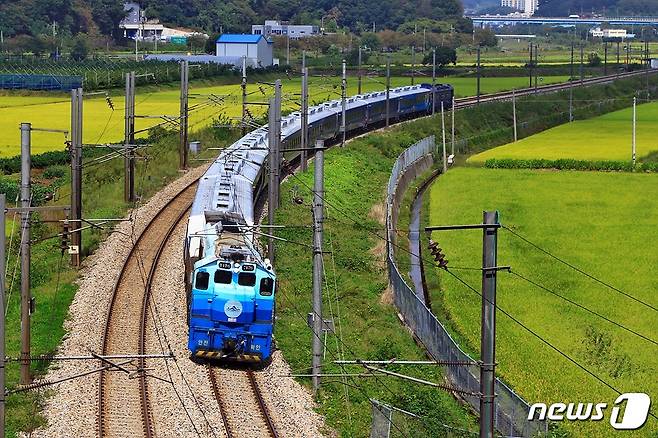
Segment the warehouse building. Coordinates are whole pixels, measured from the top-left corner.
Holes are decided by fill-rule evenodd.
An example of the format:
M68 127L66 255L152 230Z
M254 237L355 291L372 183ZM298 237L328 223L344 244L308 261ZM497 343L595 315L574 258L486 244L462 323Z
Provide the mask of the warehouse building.
M236 34L223 34L216 40L216 54L218 57L237 58L246 57L248 64L254 67L267 67L273 65L273 43L269 39L262 35Z

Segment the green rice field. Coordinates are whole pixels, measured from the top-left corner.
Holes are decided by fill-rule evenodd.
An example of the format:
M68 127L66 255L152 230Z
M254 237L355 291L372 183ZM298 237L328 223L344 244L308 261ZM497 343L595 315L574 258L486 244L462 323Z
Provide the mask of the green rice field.
M569 158L583 160L632 160L632 107L597 117L561 125L522 139L515 143L511 143L482 152L469 158L468 163L481 163L491 158L529 159L537 158L548 159ZM655 134L655 129L658 124L658 103L654 102L637 106L636 146L638 159L658 150L658 139Z
M70 125L70 107L69 98L67 94L19 95L6 93L0 96L0 132L4 132L0 139L0 157L14 156L20 152L20 139L18 127L21 122L31 122L34 127L43 128L68 129ZM109 107L104 96L93 96L85 100L84 106L83 143L103 143L120 141L123 137L123 96L114 92L111 97L115 109ZM198 127L205 126L221 115L236 120L241 115L239 85L196 86L192 82L190 107L207 101L207 95L212 93L223 98L221 104L213 104L191 113L190 124L192 133ZM179 112L179 90L174 87L137 89L136 104L136 115L165 115L176 116ZM312 77L310 81L311 103L317 103L340 97L339 78ZM32 153L63 149L65 138L60 134L33 132ZM522 77L506 77L502 78L483 78L481 84L482 93L513 89L526 86L527 79ZM283 96L284 108L290 111L298 109L300 79L283 79ZM449 83L454 86L458 97L477 94L475 78L439 78L440 82ZM273 88L265 84L248 84L249 102L266 102ZM383 78L363 77L363 92L385 89ZM141 130L161 122L161 120L140 118L136 122L136 129ZM410 78L397 77L392 79L392 86L410 85ZM357 94L357 80L351 77L348 81L348 94ZM249 109L255 117L263 115L266 107L253 105ZM545 83L565 82L566 76L545 77ZM427 78L417 78L418 83L430 80Z
M655 269L658 264L658 234L655 230L658 225L658 176L653 174L607 173L562 171L501 170L458 167L441 176L431 188L428 210L430 225L479 223L483 210L499 210L502 224L596 277L641 300L657 307ZM658 381L655 377L658 361L657 346L611 324L509 273L501 271L497 278L497 371L509 385L531 403L607 402L611 406L617 394L574 365L503 314L503 309L621 392L645 392L655 400L658 396ZM511 265L512 270L653 340L658 339L658 313L598 283L555 261L502 228L498 236L498 265ZM451 326L465 342L465 348L475 354L479 351L481 298L450 275L440 271L442 289L432 291L434 310L441 307ZM433 232L432 238L443 248L453 273L480 291L481 271L467 269L481 266L482 237L479 231ZM602 422L561 423L573 436L604 437L616 435L608 422L610 411ZM628 436L656 436L658 421L650 417L645 427Z

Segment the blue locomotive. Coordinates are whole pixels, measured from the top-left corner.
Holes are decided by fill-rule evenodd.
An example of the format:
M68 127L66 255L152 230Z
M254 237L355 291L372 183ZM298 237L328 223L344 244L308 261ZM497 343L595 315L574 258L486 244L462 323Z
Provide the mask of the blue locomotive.
M269 261L262 256L255 235L258 202L265 191L268 130L266 125L253 131L224 150L200 179L188 222L184 256L186 275L187 311L189 330L188 346L192 359L211 359L248 362L265 365L270 361L273 347L272 333L275 317L276 275ZM391 89L389 93L389 119L391 123L401 120L427 115L435 108L452 108L453 87L442 84L422 84ZM346 103L346 128L348 133L367 131L381 126L386 118L386 92L382 91L350 97ZM309 145L320 139L330 142L340 136L342 106L339 99L308 108ZM281 149L283 158L289 162L296 162L300 156L301 115L297 111L281 119Z

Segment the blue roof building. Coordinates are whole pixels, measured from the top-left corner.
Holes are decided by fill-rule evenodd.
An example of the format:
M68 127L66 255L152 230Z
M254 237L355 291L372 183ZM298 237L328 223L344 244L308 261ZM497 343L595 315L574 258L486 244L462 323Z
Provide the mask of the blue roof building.
M248 64L255 67L265 67L273 65L273 42L262 35L242 34L223 34L216 40L216 55L224 57L237 57L241 58L246 57Z

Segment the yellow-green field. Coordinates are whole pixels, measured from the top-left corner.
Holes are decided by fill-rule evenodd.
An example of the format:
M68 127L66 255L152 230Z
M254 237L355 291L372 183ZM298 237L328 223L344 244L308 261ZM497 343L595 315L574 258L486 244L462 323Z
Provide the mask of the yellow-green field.
M69 129L70 123L70 103L66 94L31 95L13 95L7 93L0 98L0 157L15 156L20 152L20 139L18 127L21 122L29 122L39 128ZM90 143L116 142L123 138L123 95L112 92L114 111L110 109L103 96L92 97L84 101L83 142ZM206 101L205 96L193 96L212 94L227 96L222 105L212 105L191 113L190 118L191 131L200 126L207 125L220 114L235 118L240 117L240 85L196 86L192 83L190 106ZM137 90L136 105L136 115L177 115L179 111L179 91L174 87L164 87L158 90L151 88ZM311 103L316 103L340 97L339 78L325 78L315 77L310 80ZM506 77L502 78L483 78L481 82L482 93L486 93L522 87L526 86L527 77ZM33 132L32 153L63 149L65 138L60 134ZM291 110L299 108L293 101L299 101L300 79L283 79L284 108ZM476 94L475 78L438 78L440 82L453 84L458 97ZM249 84L248 89L250 101L266 101L273 89L266 85ZM382 90L385 86L382 78L371 78L363 77L363 91ZM139 131L162 121L157 119L137 119L136 127ZM357 78L348 78L348 94L357 94ZM410 85L410 78L397 77L392 79L392 86ZM566 81L565 76L545 77L545 84ZM256 116L263 114L265 107L252 105L249 110ZM417 83L430 80L422 77L417 79Z
M535 158L550 159L570 158L584 160L630 160L632 148L632 107L590 119L564 124L509 144L488 150L469 158L469 163L481 163L491 158L531 159ZM637 105L636 149L639 158L658 150L658 138L654 132L658 124L658 102Z
M429 223L433 225L475 223L481 220L483 210L499 210L501 223L595 276L644 301L657 307L655 269L658 264L658 234L655 230L658 224L658 175L646 174L559 171L503 170L457 167L440 177L430 190ZM645 392L655 400L658 395L656 346L502 270L498 275L497 304L531 329L622 392ZM562 422L577 437L617 436L609 424L610 407L618 395L557 353L499 311L497 318L497 371L511 387L531 403L605 402L609 405L604 422ZM504 229L498 235L498 265L511 265L512 270L653 340L658 340L658 313L577 273L523 242ZM442 291L433 291L432 302L436 309L441 305L447 318L473 351L479 351L481 298L449 275L440 270ZM458 268L481 265L482 234L474 231L433 232L433 239L439 242L454 273L479 291L482 273ZM628 436L653 436L658 429L658 420L649 417L646 427Z

